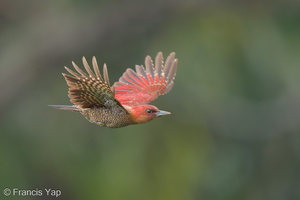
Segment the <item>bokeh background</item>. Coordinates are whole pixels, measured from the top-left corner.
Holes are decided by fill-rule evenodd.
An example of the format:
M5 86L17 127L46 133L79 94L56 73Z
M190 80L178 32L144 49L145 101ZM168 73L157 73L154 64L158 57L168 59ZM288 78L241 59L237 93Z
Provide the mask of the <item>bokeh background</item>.
M0 189L0 199L58 199L45 195L41 196L5 196L2 192L4 188L14 188L35 190L49 188L62 190L60 199L147 200L234 200L289 200L300 199L300 6L298 1L228 1L192 0L178 1L164 0L142 1L104 1L88 0L36 1L32 0L20 1L0 0ZM70 104L67 94L67 87L61 73L65 71L63 66L71 66L72 60L81 66L82 55L89 60L96 55L99 64L106 62L109 68L111 82L117 81L126 68L143 63L146 55L155 56L159 50L166 56L175 50L180 61L174 88L170 93L157 99L154 104L163 110L171 111L172 115L144 124L115 129L104 128L90 123L77 113L50 109L47 104Z

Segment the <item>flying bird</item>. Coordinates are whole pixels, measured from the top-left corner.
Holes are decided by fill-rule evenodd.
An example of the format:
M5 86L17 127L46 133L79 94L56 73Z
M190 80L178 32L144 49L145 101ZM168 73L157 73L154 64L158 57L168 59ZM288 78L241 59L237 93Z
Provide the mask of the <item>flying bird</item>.
M135 71L129 68L125 71L119 81L114 83L111 88L106 64L103 67L103 77L101 74L95 57L92 58L93 71L84 56L82 59L83 65L87 73L83 71L73 62L71 62L77 73L66 67L65 68L71 75L63 73L66 82L69 87L68 96L74 105L48 105L56 109L67 110L81 113L87 120L100 126L115 128L135 124L145 123L157 118L171 113L166 111L160 110L155 106L149 104L159 96L168 93L174 85L173 81L176 75L178 61L175 57L174 51L169 55L164 64L163 55L160 51L153 62L150 56L146 56L145 61L145 66L139 65L135 65Z

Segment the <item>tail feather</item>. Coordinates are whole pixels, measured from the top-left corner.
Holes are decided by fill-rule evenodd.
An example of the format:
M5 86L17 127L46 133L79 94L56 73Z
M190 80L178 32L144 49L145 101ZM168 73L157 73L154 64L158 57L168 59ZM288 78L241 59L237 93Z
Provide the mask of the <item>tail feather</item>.
M71 105L47 105L50 107L55 108L53 109L66 110L78 112L81 110L76 107Z

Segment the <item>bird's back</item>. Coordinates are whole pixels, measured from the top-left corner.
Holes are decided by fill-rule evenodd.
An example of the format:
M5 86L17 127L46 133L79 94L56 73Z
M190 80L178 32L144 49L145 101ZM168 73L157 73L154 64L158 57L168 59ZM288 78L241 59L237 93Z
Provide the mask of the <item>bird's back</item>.
M100 126L115 128L126 126L134 123L129 114L122 109L117 108L119 107L114 107L109 109L100 107L96 108L89 108L81 109L80 113L88 120L92 123L94 123Z

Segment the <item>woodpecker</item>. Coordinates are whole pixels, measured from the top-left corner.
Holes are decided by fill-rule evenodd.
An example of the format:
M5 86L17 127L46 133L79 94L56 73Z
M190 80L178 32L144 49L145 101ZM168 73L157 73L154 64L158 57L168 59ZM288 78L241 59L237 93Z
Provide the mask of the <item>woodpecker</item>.
M92 58L93 71L84 56L82 60L86 72L82 71L73 61L72 64L77 72L65 67L65 68L71 75L63 73L66 82L69 87L68 92L68 96L74 105L48 105L56 109L67 110L81 113L87 120L100 126L114 128L123 127L128 125L144 123L165 115L171 114L170 112L159 110L156 106L148 104L159 96L168 93L173 87L177 69L178 61L175 57L174 51L169 55L164 64L163 55L160 51L156 56L154 63L150 56L146 56L145 61L145 66L139 65L135 65L135 71L129 68L125 71L118 81L111 88L106 64L103 65L103 77L101 74L95 57Z

